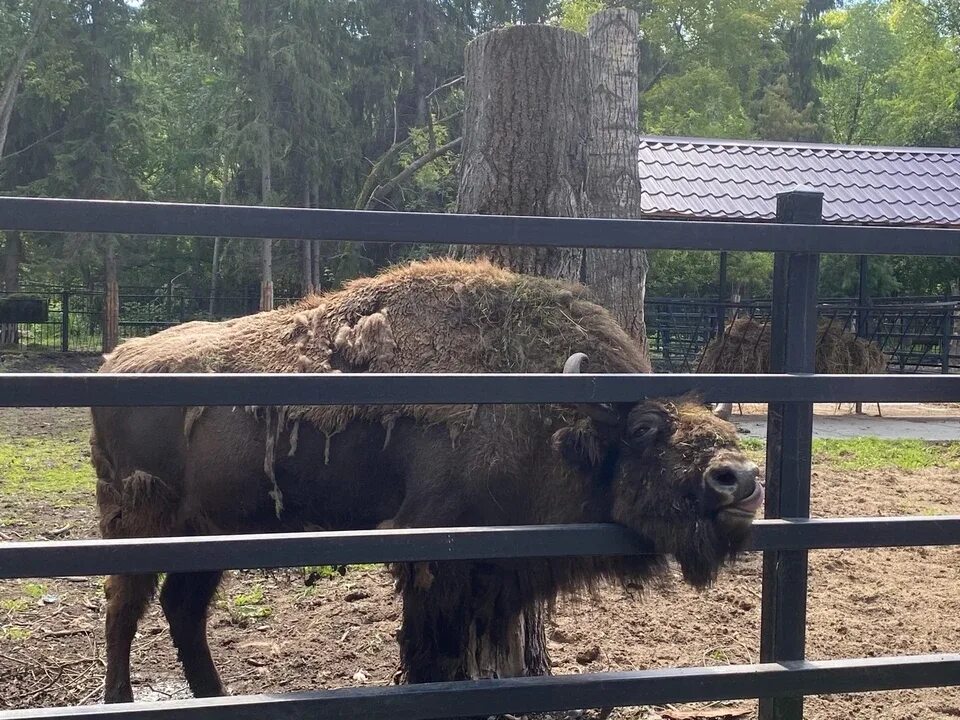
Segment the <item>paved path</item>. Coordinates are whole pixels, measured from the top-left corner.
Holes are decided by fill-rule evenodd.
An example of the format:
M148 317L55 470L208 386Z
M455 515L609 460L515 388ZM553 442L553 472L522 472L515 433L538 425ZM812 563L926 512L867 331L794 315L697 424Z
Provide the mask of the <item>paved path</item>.
M814 436L820 438L846 438L867 436L888 439L916 439L932 441L960 441L960 417L949 418L939 417L899 417L889 418L849 415L828 416L816 415L814 419ZM731 419L746 437L766 438L766 416L734 414Z

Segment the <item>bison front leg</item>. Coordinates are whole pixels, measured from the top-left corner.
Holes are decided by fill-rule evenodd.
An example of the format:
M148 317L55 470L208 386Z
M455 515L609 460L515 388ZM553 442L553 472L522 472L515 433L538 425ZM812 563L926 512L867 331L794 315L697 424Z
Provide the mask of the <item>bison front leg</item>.
M403 620L399 638L404 678L411 683L498 678L549 674L550 664L546 646L544 608L538 600L524 597L517 570L482 562L403 565L399 570L403 601Z
M111 575L105 583L105 593L107 604L105 629L106 651L106 673L104 685L104 699L106 703L133 702L130 668L131 648L138 625L155 591L157 580L156 575Z

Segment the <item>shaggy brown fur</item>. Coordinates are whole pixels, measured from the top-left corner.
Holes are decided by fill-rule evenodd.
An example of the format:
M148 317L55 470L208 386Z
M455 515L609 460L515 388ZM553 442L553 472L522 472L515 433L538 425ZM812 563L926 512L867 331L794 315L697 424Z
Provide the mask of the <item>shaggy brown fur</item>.
M466 262L439 259L399 266L374 277L355 280L338 292L311 297L298 304L221 323L190 322L146 338L129 340L107 357L103 372L469 372L556 373L566 358L577 351L590 354L590 372L648 373L652 367L646 357L606 310L588 300L584 288L511 272L484 261ZM351 419L392 419L400 415L430 422L447 422L462 425L469 421L470 409L459 406L420 405L396 408L341 406L287 409L287 420L308 419L329 434L341 431Z
M745 541L751 516L737 509L756 487L756 468L738 452L735 430L690 399L679 402L652 401L613 408L601 419L589 410L545 406L463 406L236 408L96 408L91 453L97 472L102 534L109 537L389 526L401 527L616 522L636 530L657 554L632 557L423 566L401 570L404 601L403 659L412 681L490 674L504 668L475 667L477 634L487 637L489 657L502 657L498 643L512 643L511 623L531 602L609 578L641 581L664 568L667 555L676 556L688 581L706 584ZM288 308L222 323L192 323L119 346L101 370L112 372L559 372L573 352L587 353L590 372L648 372L648 360L605 310L587 300L581 288L511 273L484 263L434 261L404 266ZM173 574L164 583L161 602L194 695L223 692L206 643L203 616L220 574ZM156 585L155 576L112 577L108 583L106 695L109 700L130 699L129 649L138 621Z

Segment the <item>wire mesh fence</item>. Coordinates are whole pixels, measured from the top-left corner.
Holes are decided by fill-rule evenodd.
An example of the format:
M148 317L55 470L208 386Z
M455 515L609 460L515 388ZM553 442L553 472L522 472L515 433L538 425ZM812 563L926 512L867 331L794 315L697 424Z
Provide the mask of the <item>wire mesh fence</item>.
M848 331L877 344L888 358L888 372L960 372L960 298L908 298L882 298L865 307L844 299L829 300L818 304L819 319L828 328ZM655 368L663 372L698 372L705 347L735 320L752 319L765 328L771 320L771 302L763 300L737 303L695 299L651 298L646 303L648 341ZM47 305L46 321L0 325L0 346L7 350L97 353L102 351L103 292L82 290L62 290L48 287L26 288L23 293L41 298ZM153 293L141 291L120 294L120 340L146 336L187 321L231 318L256 313L258 298L252 295L219 297L211 314L209 298L162 291ZM277 307L294 301L298 298L277 298ZM12 294L0 292L0 300Z

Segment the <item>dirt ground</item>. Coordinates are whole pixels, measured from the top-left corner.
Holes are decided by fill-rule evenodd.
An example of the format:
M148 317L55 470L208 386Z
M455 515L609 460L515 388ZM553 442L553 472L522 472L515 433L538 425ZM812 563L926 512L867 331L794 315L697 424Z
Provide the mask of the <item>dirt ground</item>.
M375 566L309 577L304 570L230 573L210 615L211 646L229 690L235 694L391 683L399 660L395 640L399 608L386 572ZM706 666L758 662L760 611L760 556L752 553L725 572L716 586L700 594L681 584L676 575L663 587L644 592L612 587L587 600L562 599L548 628L555 674L683 666ZM816 659L960 651L960 547L811 552L807 655ZM103 691L103 597L100 577L0 581L0 709L98 702ZM22 455L0 466L0 541L96 537L96 523L85 410L0 410L0 439L6 447L23 448ZM960 446L944 447L942 467L845 469L842 460L817 461L813 478L813 512L820 517L916 514L960 514ZM922 720L960 717L960 687L938 689L808 698L806 717L818 720ZM188 697L159 608L154 605L143 622L134 647L134 683L138 700ZM732 702L706 706L621 708L612 717L654 720L660 718L755 717L755 702ZM43 452L54 447L75 481L66 482ZM43 487L29 484L31 469L40 467L53 479Z

